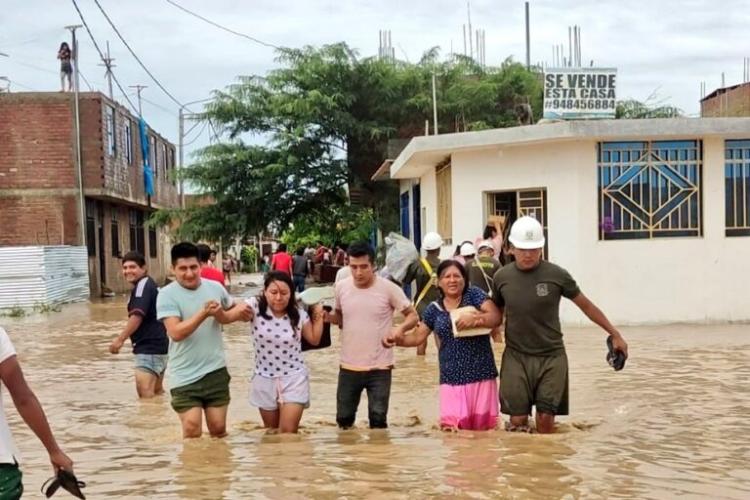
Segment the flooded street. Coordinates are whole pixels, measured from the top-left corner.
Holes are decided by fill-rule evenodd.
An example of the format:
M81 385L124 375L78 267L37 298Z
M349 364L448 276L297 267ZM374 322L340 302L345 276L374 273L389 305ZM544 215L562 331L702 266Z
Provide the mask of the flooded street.
M571 416L561 420L560 433L550 436L511 434L502 431L452 434L437 431L437 358L432 340L425 359L416 358L413 349L398 349L387 432L366 430L366 401L363 396L356 430L341 432L335 426L335 394L338 369L336 339L333 348L306 354L312 377L312 407L304 413L300 436L265 435L257 410L247 403L248 381L254 361L246 324L231 325L225 332L232 396L226 440L200 439L182 442L179 423L166 396L145 402L137 401L133 380L133 359L128 346L116 357L106 349L125 321L124 298L102 303L67 305L62 312L21 319L1 318L18 351L26 376L42 402L63 450L75 461L78 476L89 483L85 493L91 498L217 499L222 498L416 498L430 496L482 498L750 498L750 426L747 415L750 405L750 325L645 327L622 329L632 355L624 371L615 374L605 362L605 334L595 329L567 329L566 337L571 369ZM39 487L51 471L42 447L21 422L6 392L6 410L21 455L27 498L40 498Z

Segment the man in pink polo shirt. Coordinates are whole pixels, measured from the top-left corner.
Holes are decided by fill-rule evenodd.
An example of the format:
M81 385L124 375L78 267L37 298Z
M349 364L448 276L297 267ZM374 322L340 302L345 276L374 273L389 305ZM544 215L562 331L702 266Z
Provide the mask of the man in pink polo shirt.
M397 285L375 274L373 249L365 242L357 242L348 247L349 265L352 275L335 284L335 312L329 315L330 322L337 324L341 330L340 368L337 391L337 424L344 429L353 427L363 388L367 391L369 428L387 428L387 416L391 384L391 371L394 365L393 350L383 347L381 340L390 333L404 333L417 325L418 317L409 299ZM393 317L396 310L406 317L400 326L393 327Z

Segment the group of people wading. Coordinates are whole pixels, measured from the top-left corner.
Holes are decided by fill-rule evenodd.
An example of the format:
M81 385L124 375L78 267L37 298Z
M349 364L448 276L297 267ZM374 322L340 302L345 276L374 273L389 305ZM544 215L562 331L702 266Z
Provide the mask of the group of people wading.
M202 277L200 251L196 245L183 241L170 251L175 281L158 291L149 276L142 256L132 253L123 257L123 272L133 288L128 308L130 321L116 342L131 338L136 356L136 379L140 396L148 397L162 392L162 377L167 374L172 406L180 417L184 438L201 436L204 416L209 433L217 438L226 434L226 417L230 395L221 325L243 321L254 343L255 365L248 402L258 408L265 427L283 432L296 432L304 410L311 404L309 374L302 352L302 338L310 345L319 344L325 323L338 325L340 332L340 357L336 401L336 423L344 429L354 426L362 391L367 391L369 427L387 428L395 347L419 347L423 354L429 334L435 333L440 373L440 427L447 429L491 430L497 428L499 411L508 416L505 428L512 431L530 430L529 417L536 408L534 429L541 433L554 432L555 416L568 414L568 365L559 318L560 298L571 299L585 315L605 330L615 351L627 358L627 344L605 315L584 295L568 271L542 258L545 241L542 226L532 217L521 217L511 226L506 249L511 261L502 266L496 257L502 246L492 237L459 246L459 258L440 261L441 236L428 232L422 245L427 255L408 268L404 282L416 281L415 300L408 298L400 285L376 273L374 249L364 241L347 245L349 276L335 283L335 303L329 312L319 304L306 308L295 297L295 284L289 272L278 270L266 273L261 294L249 299L233 299L222 284ZM500 372L496 366L491 340L501 341L503 324L505 343Z

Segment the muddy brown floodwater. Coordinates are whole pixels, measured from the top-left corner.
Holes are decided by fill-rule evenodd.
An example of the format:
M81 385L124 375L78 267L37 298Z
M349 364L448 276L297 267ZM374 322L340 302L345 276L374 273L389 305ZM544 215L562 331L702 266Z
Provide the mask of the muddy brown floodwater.
M132 377L132 356L127 348L115 357L106 348L124 323L124 300L116 299L107 303L67 305L62 312L19 319L1 318L17 348L25 373L44 407L61 444L75 462L78 475L88 482L88 498L218 499L275 498L418 498L427 496L481 498L750 498L750 325L642 327L622 329L632 352L625 370L616 374L606 365L604 334L596 329L566 329L571 374L571 416L561 420L560 433L550 436L510 434L503 431L448 433L437 431L437 358L432 342L425 358L417 358L412 350L398 349L387 431L371 431L366 428L366 397L361 403L356 430L341 432L334 426L337 371L337 347L306 354L312 380L312 407L304 413L300 436L266 435L256 409L248 405L248 381L254 362L246 325L232 325L224 331L232 393L227 438L182 441L179 423L166 397L141 402L136 399ZM27 498L41 498L39 486L51 473L43 448L22 423L6 393L6 410L21 456Z

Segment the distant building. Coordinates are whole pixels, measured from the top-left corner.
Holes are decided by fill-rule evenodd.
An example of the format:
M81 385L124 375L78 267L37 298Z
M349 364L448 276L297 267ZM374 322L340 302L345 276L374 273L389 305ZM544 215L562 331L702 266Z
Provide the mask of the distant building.
M84 224L89 258L89 274L92 297L99 295L105 287L117 293L129 289L120 272L120 257L130 250L138 250L146 256L151 275L160 283L169 270L168 241L165 231L147 227L146 222L150 213L161 207L179 207L178 190L173 174L175 167L175 146L154 131L149 129L150 163L154 172L154 195L149 200L145 193L138 119L124 107L98 92L80 93L80 112L83 185L85 200L85 220L81 220L76 169L76 143L74 117L74 94L54 92L0 94L0 239L0 246L53 245L82 245L79 228Z
M511 223L522 214L536 217L543 225L547 238L546 256L571 271L583 289L617 324L750 321L746 284L750 276L750 118L667 119L574 121L414 138L389 166L390 177L400 182L403 217L412 228L439 232L446 243L441 256L449 257L457 243L479 237L489 215L505 215ZM588 323L574 305L564 303L561 316L567 323Z
M719 88L705 97L700 101L701 107L701 117L707 118L714 117L750 117L750 82L740 84L723 88Z

